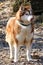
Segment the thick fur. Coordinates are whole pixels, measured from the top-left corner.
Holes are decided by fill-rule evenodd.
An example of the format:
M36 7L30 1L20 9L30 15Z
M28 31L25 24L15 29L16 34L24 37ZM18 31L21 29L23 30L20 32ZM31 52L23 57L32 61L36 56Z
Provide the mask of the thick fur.
M27 53L26 51L27 57L28 62L29 61L31 57L30 56L30 50L29 50L31 43L32 45L33 37L34 30L33 19L32 21L33 17L31 9L31 6L21 6L16 14L16 16L15 17L11 17L7 23L6 28L6 41L8 42L10 49L10 57L11 59L13 55L12 54L12 50L13 46L15 50L14 51L14 62L18 61L18 55L17 57L18 51L19 44L20 45L26 45ZM22 22L23 24L23 25L21 24ZM25 24L26 25L24 25L24 24Z

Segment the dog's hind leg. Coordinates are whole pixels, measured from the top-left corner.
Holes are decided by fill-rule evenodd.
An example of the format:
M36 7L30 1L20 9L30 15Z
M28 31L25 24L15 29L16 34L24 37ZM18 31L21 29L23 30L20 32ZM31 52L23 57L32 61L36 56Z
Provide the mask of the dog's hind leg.
M13 56L13 46L9 43L10 55L11 60Z

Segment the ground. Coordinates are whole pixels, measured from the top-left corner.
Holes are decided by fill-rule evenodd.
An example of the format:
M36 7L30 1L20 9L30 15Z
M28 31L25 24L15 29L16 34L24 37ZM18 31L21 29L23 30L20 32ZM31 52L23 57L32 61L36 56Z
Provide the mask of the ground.
M32 59L32 61L28 62L25 58L27 57L24 57L24 59L22 59L16 63L14 63L11 59L10 61L9 54L9 47L5 48L7 47L0 48L0 65L43 65L43 27L40 28L42 29L35 29L34 32L34 40L32 46L33 44L31 53ZM25 61L20 61L23 60ZM25 55L25 52L24 53Z

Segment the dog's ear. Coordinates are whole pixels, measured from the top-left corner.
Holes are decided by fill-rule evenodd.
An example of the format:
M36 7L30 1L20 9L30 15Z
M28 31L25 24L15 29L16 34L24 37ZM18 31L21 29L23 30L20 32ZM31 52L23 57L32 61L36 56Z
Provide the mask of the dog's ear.
M24 11L24 6L22 4L19 9L20 11Z

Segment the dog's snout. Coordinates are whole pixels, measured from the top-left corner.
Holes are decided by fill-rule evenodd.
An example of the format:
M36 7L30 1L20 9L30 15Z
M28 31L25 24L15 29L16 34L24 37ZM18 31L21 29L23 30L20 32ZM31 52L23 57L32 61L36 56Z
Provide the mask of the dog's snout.
M32 16L31 21L34 19L34 16Z

